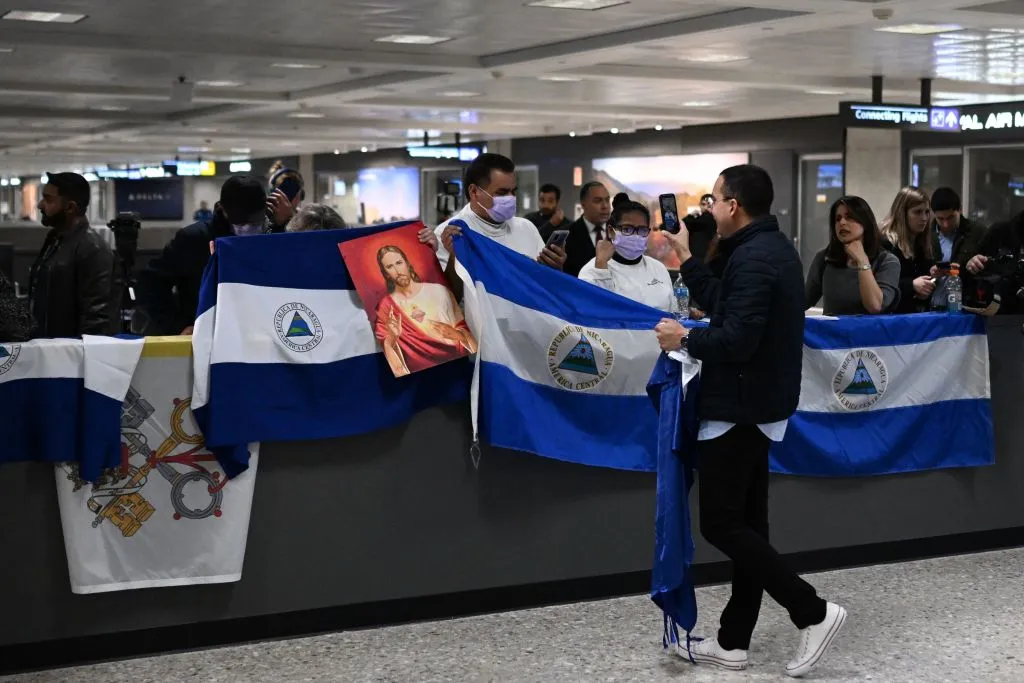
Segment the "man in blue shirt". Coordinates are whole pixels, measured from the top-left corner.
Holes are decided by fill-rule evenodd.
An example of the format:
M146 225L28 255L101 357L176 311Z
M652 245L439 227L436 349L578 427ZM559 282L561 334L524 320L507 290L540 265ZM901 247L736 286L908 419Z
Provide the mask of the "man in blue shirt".
M932 242L932 249L934 257L941 262L958 264L964 266L975 256L980 253L982 240L986 232L986 228L963 217L961 199L953 189L948 187L940 187L932 194L931 205L935 220Z
M214 219L214 212L209 207L207 201L201 201L199 209L194 213L194 222L199 222L208 223Z

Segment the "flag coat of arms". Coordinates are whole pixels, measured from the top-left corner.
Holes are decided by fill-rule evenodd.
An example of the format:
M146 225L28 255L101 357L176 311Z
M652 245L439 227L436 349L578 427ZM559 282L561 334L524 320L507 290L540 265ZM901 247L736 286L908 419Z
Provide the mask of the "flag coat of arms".
M245 469L248 457L245 444L252 442L307 440L357 435L400 424L424 408L467 399L470 367L466 360L456 361L396 379L389 367L338 247L339 243L410 225L405 222L378 227L226 238L218 240L205 274L200 296L200 308L193 335L195 382L193 409L208 444L231 477Z

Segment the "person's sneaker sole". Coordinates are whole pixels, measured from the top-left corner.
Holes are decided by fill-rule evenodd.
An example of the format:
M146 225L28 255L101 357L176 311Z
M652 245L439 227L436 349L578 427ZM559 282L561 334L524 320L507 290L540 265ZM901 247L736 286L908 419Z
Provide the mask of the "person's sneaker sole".
M676 652L682 658L690 663L699 665L703 664L730 671L742 671L747 669L749 662L735 662L706 655L689 652L685 647L677 646Z
M799 678L811 672L825 655L844 625L847 618L847 612L844 608L840 608L840 612L838 618L831 627L828 634L810 660L802 665L791 669L787 664L786 672L790 677Z

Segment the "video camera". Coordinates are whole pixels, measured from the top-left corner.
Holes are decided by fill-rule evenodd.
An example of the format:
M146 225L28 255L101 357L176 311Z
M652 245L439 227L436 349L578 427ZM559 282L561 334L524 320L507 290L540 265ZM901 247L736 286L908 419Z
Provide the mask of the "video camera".
M1014 292L1017 299L1024 299L1024 259L1019 254L1012 252L1001 252L998 256L991 260L993 270L1001 276L1005 284L1005 291Z
M121 212L107 224L114 236L115 247L122 269L123 292L121 299L121 307L122 327L125 332L132 332L131 322L135 307L135 280L133 276L135 260L138 248L138 238L141 227L141 216L134 212Z

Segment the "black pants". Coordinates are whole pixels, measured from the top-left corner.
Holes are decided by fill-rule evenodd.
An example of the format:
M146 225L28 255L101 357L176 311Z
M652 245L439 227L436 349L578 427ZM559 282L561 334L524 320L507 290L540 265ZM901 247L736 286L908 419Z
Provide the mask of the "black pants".
M759 612L764 591L789 612L790 618L799 630L822 622L825 617L826 602L817 596L814 588L800 577L769 543L768 500L770 440L755 426L738 424L720 438L698 443L700 529L705 539L733 561L732 595L722 614L718 642L725 649L748 649Z

